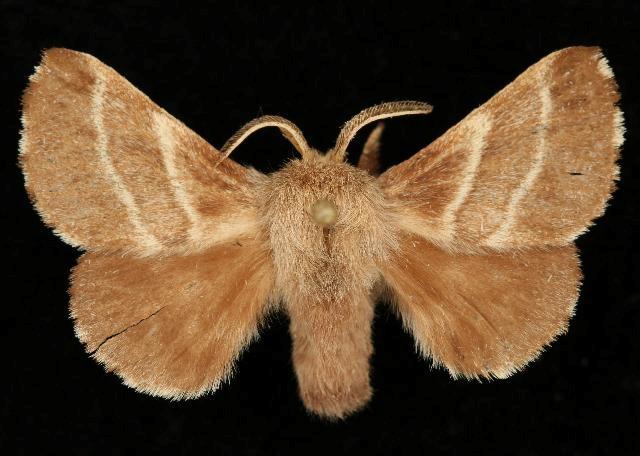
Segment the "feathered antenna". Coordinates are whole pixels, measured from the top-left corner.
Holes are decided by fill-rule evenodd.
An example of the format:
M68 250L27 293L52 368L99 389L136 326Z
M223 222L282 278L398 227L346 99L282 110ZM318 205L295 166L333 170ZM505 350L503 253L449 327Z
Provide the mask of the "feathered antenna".
M265 115L257 118L247 123L232 136L228 140L221 149L222 157L218 163L222 162L236 148L250 135L260 129L267 127L278 127L284 137L290 141L303 158L308 157L310 149L300 129L295 124L284 118L279 116Z
M379 120L392 117L408 115L428 114L433 110L432 106L424 102L412 101L398 101L379 104L368 108L362 111L356 115L345 124L339 134L334 147L329 154L330 159L337 161L343 161L346 154L346 149L353 138L361 128L370 123Z

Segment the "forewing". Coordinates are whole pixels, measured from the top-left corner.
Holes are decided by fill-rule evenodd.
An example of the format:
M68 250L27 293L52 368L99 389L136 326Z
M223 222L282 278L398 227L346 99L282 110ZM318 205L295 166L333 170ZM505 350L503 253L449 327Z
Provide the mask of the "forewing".
M66 242L89 250L107 252L128 252L141 256L157 253L185 253L202 251L214 244L255 230L256 219L251 181L261 175L227 159L219 163L222 154L162 109L112 69L90 55L65 49L51 49L45 53L23 97L23 127L20 158L28 192L42 217Z
M445 366L454 378L460 376L478 378L506 377L519 370L536 357L556 336L565 331L577 300L581 275L575 247L571 245L516 253L508 252L493 255L453 254L443 251L415 234L401 239L399 250L381 268L392 298L407 328L413 335L422 354L431 358L434 364Z
M598 48L572 47L551 54L528 69L513 82L430 145L402 163L388 170L378 178L389 200L395 205L400 229L417 234L450 251L507 250L531 246L568 244L587 228L593 219L601 215L618 177L618 150L623 141L623 117L616 105L619 97L612 72Z
M72 275L71 310L77 335L92 356L121 377L126 384L140 391L169 398L192 398L213 390L231 373L234 361L242 350L257 334L258 325L270 307L274 278L268 249L255 241L243 240L238 242L219 245L195 255L165 258L137 258L87 253L82 256Z

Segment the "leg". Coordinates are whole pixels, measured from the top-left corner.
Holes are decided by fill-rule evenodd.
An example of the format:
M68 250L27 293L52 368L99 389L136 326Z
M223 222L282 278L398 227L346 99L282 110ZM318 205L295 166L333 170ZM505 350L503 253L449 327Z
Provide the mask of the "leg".
M380 166L379 158L380 140L381 135L384 129L384 125L381 121L370 134L363 148L363 150L358 162L358 167L365 170L376 177L379 174Z

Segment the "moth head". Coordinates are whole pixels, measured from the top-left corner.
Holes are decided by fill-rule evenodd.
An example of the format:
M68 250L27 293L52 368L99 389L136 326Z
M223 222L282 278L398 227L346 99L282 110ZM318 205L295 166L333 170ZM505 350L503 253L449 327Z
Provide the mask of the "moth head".
M330 200L324 198L320 198L314 202L311 206L311 215L313 219L318 225L325 226L329 226L333 225L336 221L338 216L338 210L334 202Z
M407 115L426 114L432 112L432 106L424 102L412 101L398 101L375 105L362 111L350 119L342 128L338 136L334 147L321 157L326 160L340 163L344 162L348 145L362 127L370 123L387 118ZM267 115L256 118L245 125L232 136L221 149L222 156L221 161L225 158L249 136L256 131L266 127L277 127L281 132L291 143L299 153L303 161L317 160L320 154L314 149L310 147L301 131L295 124L280 116Z
M293 161L273 176L275 182L282 181L286 183L280 190L288 194L295 193L285 188L297 189L299 195L306 195L297 201L300 207L304 206L304 211L315 225L326 228L334 226L345 212L345 204L354 204L356 209L369 198L364 197L362 202L355 201L367 193L362 190L374 185L371 176L345 162L347 147L360 129L368 124L382 119L399 116L431 113L432 107L426 103L414 101L401 101L379 104L363 110L344 124L333 147L325 155L310 147L300 129L290 121L279 116L266 115L252 120L235 133L225 144L221 150L223 160L250 135L256 131L266 127L277 127L301 155L301 159ZM356 200L350 201L344 196L350 192ZM296 198L287 200L290 207L295 206Z

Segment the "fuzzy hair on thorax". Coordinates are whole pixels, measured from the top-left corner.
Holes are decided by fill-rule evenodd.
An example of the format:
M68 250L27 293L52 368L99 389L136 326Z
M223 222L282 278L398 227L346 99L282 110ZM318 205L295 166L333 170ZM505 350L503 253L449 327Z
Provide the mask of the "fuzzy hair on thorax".
M356 287L369 291L379 275L375 264L386 258L397 242L389 217L388 205L375 179L370 174L347 163L328 160L322 155L315 153L308 158L292 160L263 183L260 192L263 196L262 216L274 258L277 285L285 300L291 301L294 296L313 300L330 298L335 301L340 301ZM317 223L311 215L311 206L319 200L331 201L337 209L337 218L334 224L326 226Z

